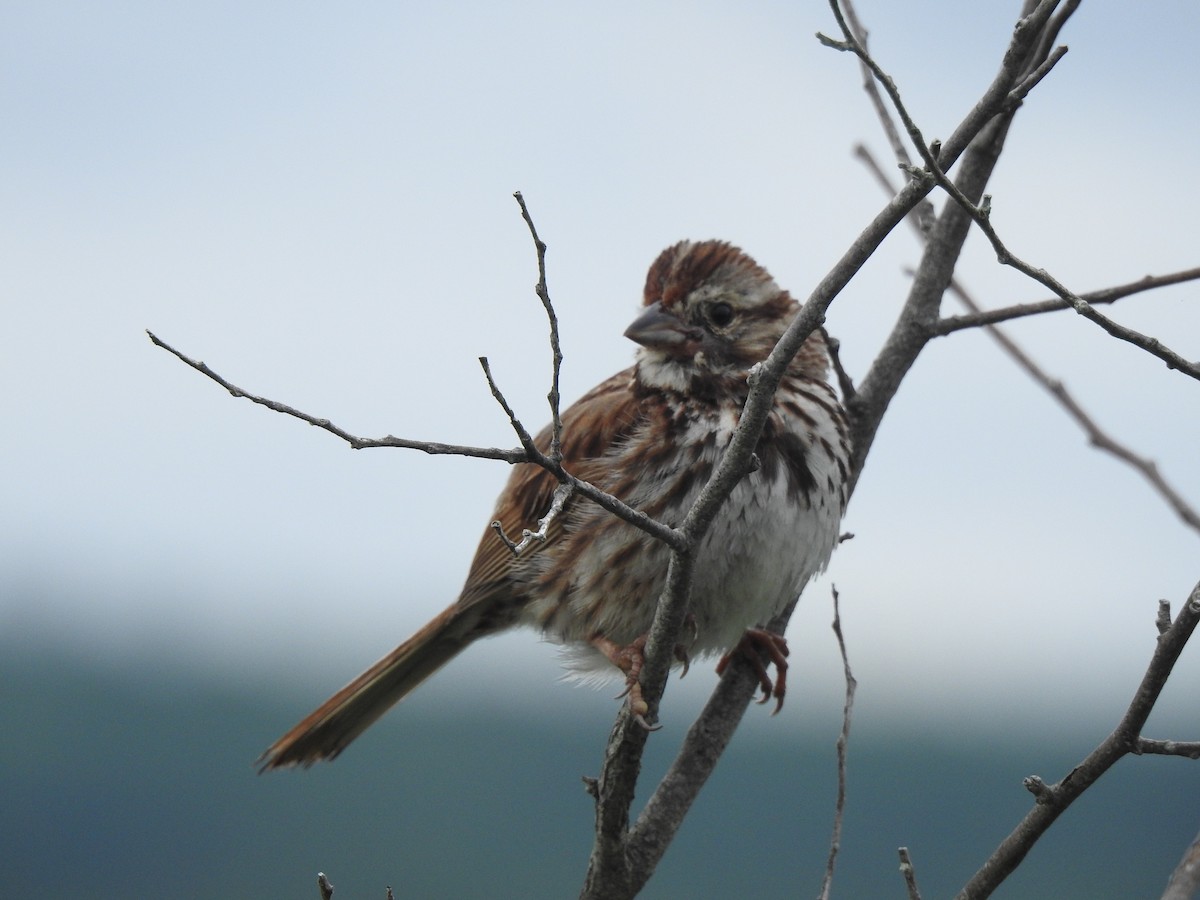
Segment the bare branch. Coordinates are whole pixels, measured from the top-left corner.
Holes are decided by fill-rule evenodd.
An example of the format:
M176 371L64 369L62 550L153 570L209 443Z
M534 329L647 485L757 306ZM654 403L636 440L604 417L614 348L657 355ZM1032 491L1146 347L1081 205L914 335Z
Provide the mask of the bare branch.
M540 454L535 445L532 437L520 421L495 381L487 357L481 356L478 360L485 375L491 394L506 414L524 449L527 458L532 458Z
M319 872L317 876L317 881L320 897L324 900L331 900L334 894L334 887L327 877L324 872Z
M844 37L843 45L836 49L847 49L854 53L888 95L910 139L926 166L926 172L911 171L915 179L931 173L945 179L945 172L980 129L972 129L968 137L963 127L979 110L986 109L990 116L1000 111L1009 115L1015 110L1013 95L1044 59L1038 56L1038 46L1046 24L1060 0L1041 0L1031 12L1016 24L1013 38L1002 62L1001 73L985 93L972 112L948 140L938 145L939 152L935 155L901 99L894 81L870 55L843 13L841 0L830 0L830 6Z
M1163 894L1161 900L1192 900L1200 890L1200 835L1197 835L1186 851L1173 873Z
M943 317L934 328L935 335L942 336L961 330L994 324L1024 317L1069 309L1071 305L1061 297L1042 301L974 312L964 315ZM1158 276L1147 275L1133 282L1080 294L1080 298L1092 305L1107 304L1147 291L1190 281L1200 280L1200 268L1193 268Z
M1067 46L1058 46L1048 53L1043 62L1036 68L1016 87L1009 94L1010 104L1018 105L1032 90L1052 69L1068 51Z
M1135 746L1131 752L1138 755L1146 754L1151 755L1182 756L1191 759L1200 759L1200 741L1185 742L1166 740L1156 740L1144 738L1139 738Z
M1036 785L1026 784L1035 791L1036 801L1031 810L957 895L958 900L978 900L989 896L1020 863L1036 841L1071 804L1123 756L1136 752L1141 744L1140 733L1156 703L1179 657L1200 621L1200 584L1196 584L1170 629L1158 636L1155 651L1132 701L1113 732L1077 766L1057 784L1047 785L1038 778Z
M1067 390L1061 381L1050 376L1001 329L983 321L987 315L957 279L951 278L948 289L970 312L969 316L956 317L960 320L974 319L1029 376L1052 396L1084 431L1093 446L1120 459L1138 471L1188 526L1200 532L1200 515L1162 476L1153 460L1140 456L1102 430ZM1146 277L1136 282L1095 292L1106 303L1143 289L1200 278L1200 268L1157 278ZM868 166L887 194L895 191L889 179L866 148L860 146L855 154ZM909 218L920 240L926 239L919 225ZM1060 299L1049 302L1059 304L1058 308L1067 308L1066 302ZM942 317L938 326L953 320Z
M681 532L662 523L563 469L561 462L540 452L496 385L485 357L479 358L493 395L504 409L523 444L522 448L508 450L444 444L436 442L410 440L389 435L379 439L364 438L354 435L335 425L327 419L317 417L274 400L253 394L234 385L202 362L188 357L147 330L150 340L192 368L219 384L235 397L244 398L275 411L298 419L333 434L346 442L354 449L385 447L417 450L433 455L457 455L478 458L502 460L511 464L528 463L538 465L550 472L573 492L581 495L634 526L676 549L687 546L687 541ZM508 547L518 546L505 537Z
M1118 758L1107 759L1103 745L1059 785L1048 786L1036 775L1026 780L1026 785L1038 799L1033 811L960 894L960 898L986 897L1016 867L1032 845L1066 807ZM1140 459L1104 435L1065 392L1061 385L1049 379L996 328L988 328L990 332L1042 383L1067 407L1088 432L1093 441L1133 464L1148 478L1188 524L1196 527L1196 515L1160 477L1152 461ZM1171 666L1195 625L1194 618L1189 627L1181 612L1180 620L1160 637L1160 652L1167 641L1167 633L1174 632L1176 648L1164 651L1151 665L1138 698L1118 729L1107 743L1117 744L1116 735L1127 734L1130 726L1135 725L1139 731L1155 702ZM1132 746L1120 752L1169 752L1173 755L1191 756L1192 745L1175 742L1156 742L1138 737ZM1200 602L1200 586L1193 593L1189 606L1194 614ZM951 279L949 286L970 304L970 299ZM1196 273L1188 273L1177 280L1190 280ZM1129 286L1109 289L1114 295ZM1062 306L1074 305L1064 296ZM877 177L883 175L876 166Z
M939 183L971 218L984 233L993 247L1001 264L1010 266L1042 284L1060 297L1080 315L1099 326L1112 336L1134 345L1165 362L1168 366L1200 381L1200 365L1185 359L1157 339L1117 323L1097 310L1084 299L1070 290L1044 269L1035 267L1012 253L1001 239L991 224L989 198L985 196L983 204L978 206L972 202L948 179L936 172Z
M993 247L1001 264L1010 266L1047 287L1061 299L1064 308L1072 308L1079 314L1098 325L1111 335L1132 344L1161 359L1170 367L1200 380L1200 365L1187 360L1157 340L1118 323L1099 312L1084 298L1072 292L1042 268L1036 268L1011 252L990 223L991 199L986 194L978 206L945 174L941 153L935 155L926 145L920 131L912 121L892 81L869 56L838 12L836 0L831 1L846 36L847 49L852 49L886 89L912 140L925 162L925 169L903 166L911 177L932 176L983 232ZM1010 96L1020 93L1021 99L1048 72L1050 67L1065 53L1065 48L1060 48L1035 69ZM885 126L885 132L891 133L893 129L885 110L879 105ZM926 228L919 222L919 231L925 232ZM878 167L874 167L877 175L883 177Z
M1038 49L1042 30L1058 4L1053 0L1024 4L1028 14L1018 22L996 78L966 118L945 141L927 147L904 107L893 83L857 42L839 14L839 23L847 39L887 91L928 169L909 168L910 184L926 185L936 171L940 177L963 155L955 181L965 196L981 197L1005 143L1013 112L1008 95L1041 61ZM970 228L971 220L957 205L948 204L929 231L924 255L898 320L864 378L860 381L857 395L847 403L853 449L850 490L854 489L883 417L900 384L931 337L931 331L938 319L940 306Z
M1050 393L1059 404L1087 435L1092 446L1120 459L1138 471L1188 526L1200 533L1200 516L1187 502L1161 475L1154 461L1137 454L1102 430L1067 390L1061 381L1050 376L1001 330L995 326L987 326L988 333L1032 379ZM955 280L950 288L964 305L975 313L980 312L980 307Z
M148 329L147 334L152 342L223 387L234 397L243 398L282 414L290 416L322 429L342 439L354 449L388 447L417 450L433 455L454 455L501 460L512 464L529 461L525 450L473 447L404 439L390 435L377 439L358 437L347 432L324 418L316 417L274 400L253 394L232 384L201 361L192 359L160 339Z
M854 396L856 391L853 381L842 363L840 355L841 342L822 328L822 332L824 336L835 375L843 398L847 401Z
M921 896L916 882L915 871L908 848L906 847L899 847L898 852L900 860L900 870L905 880L906 887L909 900L921 900Z
M840 619L839 593L835 586L831 587L834 615L831 627L836 637L843 665L845 692L842 726L836 745L837 755L837 795L830 847L823 880L818 900L828 900L831 891L836 859L840 848L846 800L847 770L847 751L854 700L857 684L850 665Z
M1081 0L1067 0L1062 5L1050 18L1042 30L1039 43L1034 52L1034 59L1046 59L1050 54L1050 48L1054 46L1063 27L1067 21L1080 5ZM1032 0L1027 0L1027 7L1032 5Z
M863 88L874 108L897 163L902 166L911 165L912 160L907 151L904 141L891 116L880 92L873 70L860 57L859 61L863 76ZM853 4L850 0L842 0L841 4L849 30L863 51L867 51L868 33L859 20ZM839 48L853 52L853 44L843 43Z
M686 537L678 530L658 521L641 511L630 506L614 496L562 469L561 465L555 466L547 457L534 461L569 483L575 491L623 520L645 532L675 550L679 550L688 546Z
M547 283L545 257L547 246L540 238L521 192L517 191L513 195L519 205L522 216L527 225L535 245L539 277L535 290L546 312L550 328L549 340L552 353L552 372L551 387L547 397L550 406L552 418L552 435L549 456L556 461L561 461L561 447L562 425L560 414L560 405L561 401L559 389L561 368L563 357L559 340L558 321L549 293Z

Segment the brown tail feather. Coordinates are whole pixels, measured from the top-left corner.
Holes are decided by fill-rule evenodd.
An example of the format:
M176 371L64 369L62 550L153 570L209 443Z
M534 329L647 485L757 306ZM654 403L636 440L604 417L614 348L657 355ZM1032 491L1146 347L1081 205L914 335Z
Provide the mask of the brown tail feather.
M299 765L306 768L315 762L334 759L358 736L412 690L461 651L478 636L463 628L460 609L453 605L402 644L339 691L267 749L257 761L261 765L260 772Z

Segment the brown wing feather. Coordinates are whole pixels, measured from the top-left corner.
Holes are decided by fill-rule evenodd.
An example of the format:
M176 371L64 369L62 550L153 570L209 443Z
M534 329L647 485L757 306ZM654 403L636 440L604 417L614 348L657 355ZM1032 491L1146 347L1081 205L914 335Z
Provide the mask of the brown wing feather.
M563 414L562 450L564 467L569 471L577 470L584 462L604 455L636 425L640 417L634 390L634 369L630 368L610 377L570 406ZM514 538L524 529L532 529L549 508L557 482L553 475L533 464L518 464L497 501L492 521L499 521L507 535ZM458 603L461 609L496 600L499 595L512 592L508 577L517 560L489 525L480 542ZM530 552L542 552L553 544L562 532L557 522L549 528L546 542L530 548ZM549 426L536 435L535 444L545 453L549 448L552 432ZM511 596L511 602L519 604L523 598Z

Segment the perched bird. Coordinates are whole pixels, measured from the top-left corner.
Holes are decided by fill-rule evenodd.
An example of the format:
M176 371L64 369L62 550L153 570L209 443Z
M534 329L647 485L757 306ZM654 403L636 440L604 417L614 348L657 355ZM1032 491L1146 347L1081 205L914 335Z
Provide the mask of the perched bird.
M747 396L749 368L766 358L800 307L760 266L736 247L721 241L681 242L663 251L649 269L641 312L624 334L639 345L634 365L598 385L562 414L563 468L666 524L679 524L714 471L736 427ZM642 649L665 579L670 550L638 529L576 494L549 528L548 539L515 556L490 526L485 531L458 599L423 628L324 703L269 748L260 759L263 771L333 758L399 700L475 640L524 624L538 629L550 640L572 647L572 666L626 673L634 712L645 711L637 681ZM760 465L736 486L707 533L698 552L688 617L689 655L729 654L748 635L768 647L779 671L774 687L763 669L764 702L772 693L782 702L785 644L760 627L794 598L831 557L846 502L849 444L843 408L828 380L830 355L820 330L808 338L784 375L756 451ZM547 513L557 481L536 464L519 464L498 498L494 516L507 534L518 534ZM544 452L550 444L548 428L535 439Z

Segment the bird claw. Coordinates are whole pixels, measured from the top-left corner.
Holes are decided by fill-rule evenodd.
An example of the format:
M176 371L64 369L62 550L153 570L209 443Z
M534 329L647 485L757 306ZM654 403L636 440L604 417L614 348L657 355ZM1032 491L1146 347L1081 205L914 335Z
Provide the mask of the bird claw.
M758 627L746 630L738 644L718 662L717 675L722 675L735 654L739 654L748 660L763 692L762 697L757 701L761 706L773 698L777 701L772 715L777 714L782 708L787 689L788 649L785 637ZM773 663L776 669L776 678L772 680L766 667ZM766 650L767 658L765 664L759 650Z
M639 678L644 662L644 649L647 638L643 635L628 645L623 647L606 638L598 637L592 639L592 644L626 674L625 688L615 699L625 699L631 714L636 722L648 731L658 731L662 726L658 724L652 724L645 718L649 711L649 707L643 696Z
M626 689L617 697L626 697L630 712L635 721L648 732L658 731L662 728L662 724L650 724L644 716L649 712L649 707L643 697L640 683L631 671L627 678ZM636 667L640 670L641 666Z
M675 659L682 665L679 677L684 678L690 669L689 647L694 644L698 636L698 627L693 613L687 612L683 627L691 629L691 637L686 646L682 641L676 644L673 649Z
M662 724L660 723L651 724L644 718L642 714L634 714L633 717L636 723L648 732L654 732L662 729Z

